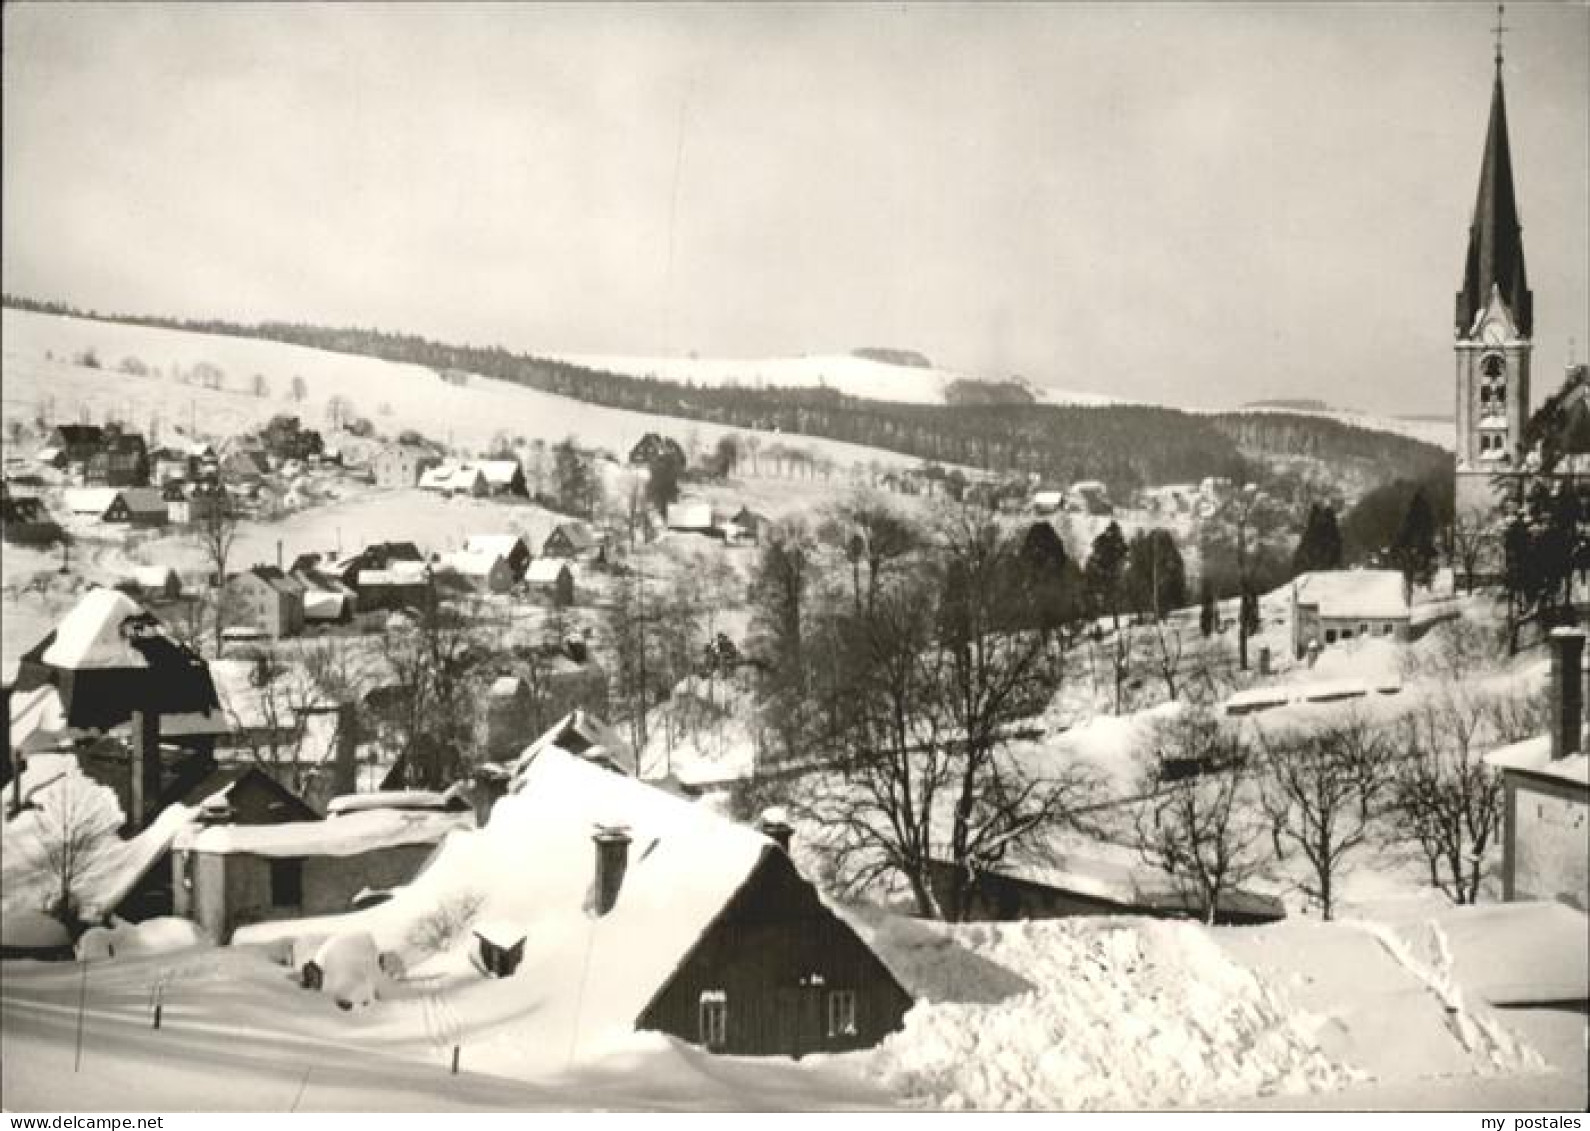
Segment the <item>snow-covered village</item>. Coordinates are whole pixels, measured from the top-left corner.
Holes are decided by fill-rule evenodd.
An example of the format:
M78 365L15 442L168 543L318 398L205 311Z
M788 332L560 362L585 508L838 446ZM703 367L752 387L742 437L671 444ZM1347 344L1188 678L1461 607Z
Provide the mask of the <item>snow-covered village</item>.
M1590 1103L1590 366L1590 9L1582 5L59 5L5 5L1 671L8 710L0 783L0 1105L6 1112L1583 1112Z

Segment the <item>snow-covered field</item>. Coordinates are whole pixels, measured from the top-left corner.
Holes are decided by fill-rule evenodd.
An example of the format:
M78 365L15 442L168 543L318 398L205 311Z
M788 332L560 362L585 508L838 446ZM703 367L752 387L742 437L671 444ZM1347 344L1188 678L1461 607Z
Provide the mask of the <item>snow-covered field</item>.
M945 404L947 387L956 381L990 381L976 375L933 367L898 365L846 354L829 354L792 357L739 358L657 357L614 355L562 355L562 359L574 364L639 377L647 377L701 386L759 388L829 388L856 398L923 404ZM1107 395L1051 388L1023 382L1024 387L1042 402L1056 404L1100 405L1121 402Z
M509 383L476 377L463 386L444 381L431 369L267 341L87 320L5 308L0 315L0 338L3 342L3 417L30 421L53 406L53 422L119 418L142 430L156 421L155 440L167 440L180 428L205 438L222 439L241 433L283 412L299 414L309 425L320 426L332 397L343 397L380 432L391 437L408 428L467 452L483 452L498 436L555 442L573 434L584 444L624 455L648 431L667 429L682 439L692 432L708 447L724 433L747 431L596 406ZM764 443L793 444L843 466L876 461L884 465L916 465L915 459L834 441L764 434ZM225 387L216 391L173 379L173 366L189 370L204 361L222 369ZM160 370L160 376L131 376L116 369L129 356ZM98 355L102 368L82 367L71 360L90 348ZM308 394L301 404L289 398L294 376L302 377ZM249 393L256 374L264 378L270 394L260 398Z
M0 987L0 1081L10 1110L535 1110L554 1109L743 1110L896 1107L1054 1110L1260 1106L1343 1108L1392 1096L1411 1109L1469 1107L1500 1097L1515 1107L1574 1109L1585 1095L1584 1018L1487 1006L1486 947L1511 946L1512 934L1491 929L1496 909L1450 909L1433 928L1427 920L1226 928L1130 919L1100 919L951 927L877 915L861 927L919 999L903 1030L869 1052L804 1059L715 1057L656 1034L641 1034L577 1056L543 1048L539 1069L506 1072L501 1038L523 1039L529 1016L485 1020L412 987L393 989L370 1009L341 1013L325 995L304 992L262 949L200 947L99 960L83 965L8 961ZM1533 920L1526 904L1522 929L1572 939L1583 914L1552 907ZM1422 943L1436 929L1453 941L1445 970L1426 964ZM73 1071L78 994L86 1001L81 1071ZM151 1029L151 989L166 985L162 1029ZM461 1045L462 1074L447 1072L453 1040Z

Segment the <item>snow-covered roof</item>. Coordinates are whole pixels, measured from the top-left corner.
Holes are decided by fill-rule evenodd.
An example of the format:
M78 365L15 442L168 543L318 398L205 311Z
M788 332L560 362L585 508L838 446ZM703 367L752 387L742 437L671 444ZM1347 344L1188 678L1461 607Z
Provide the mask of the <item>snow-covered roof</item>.
M481 460L475 465L485 477L488 483L494 486L509 486L514 478L521 470L520 462L511 459Z
M159 588L164 586L172 579L177 577L175 570L169 566L150 565L133 567L130 578L140 586L147 588Z
M511 557L517 546L524 546L528 551L528 546L519 535L505 533L503 534L477 534L468 536L463 547L466 552L477 554L487 553L502 557L506 560Z
M342 615L349 598L349 594L330 591L319 588L307 588L304 597L304 615L307 620L336 620Z
M1514 769L1582 786L1590 785L1590 758L1583 753L1552 760L1550 736L1542 734L1495 750L1486 755L1485 760L1491 766L1500 769Z
M451 799L445 794L435 790L393 790L348 794L332 798L327 805L326 810L328 817L378 810L437 811L447 808Z
M85 488L69 488L63 492L63 502L69 512L80 514L102 515L110 506L120 492L117 488L107 487L87 487Z
M505 558L499 554L491 552L471 552L466 550L452 552L443 556L442 563L467 577L482 578L489 577L500 561L505 563Z
M615 731L600 719L582 709L575 709L558 721L525 750L512 764L515 772L531 764L537 756L545 750L556 748L594 762L598 753L605 753L611 758L617 758L625 765L631 764L632 756L628 743Z
M1408 617L1410 613L1406 600L1403 575L1397 570L1366 570L1314 571L1303 574L1293 584L1298 603L1317 606L1320 617L1335 618L1395 619Z
M55 639L42 655L44 663L66 670L148 668L148 660L132 646L122 631L123 624L128 618L142 616L145 610L125 594L111 588L98 588L87 593L57 625Z
M68 728L66 713L57 689L51 685L44 685L28 691L12 693L9 700L9 739L14 748L25 751L51 746Z
M518 694L525 682L520 676L505 673L494 680L490 687L490 694L497 696L510 696Z
M275 857L348 856L396 846L439 843L450 833L473 827L473 816L466 812L455 813L383 809L350 813L335 820L297 822L269 825L230 825L183 829L175 841L176 847L194 851L221 854L245 854Z
M525 574L526 581L535 584L543 584L554 583L565 570L572 570L566 560L555 558L540 558L531 562Z
M394 560L384 569L362 569L359 573L359 583L361 587L376 585L406 585L425 584L428 563Z
M667 508L666 525L671 529L694 530L707 530L713 528L713 514L711 504L706 502L691 501L669 504Z
M1033 493L1031 501L1034 506L1043 507L1058 507L1064 502L1064 492L1059 490L1041 490Z
M1585 912L1556 901L1528 901L1464 906L1448 909L1435 920L1445 935L1456 982L1479 993L1492 1005L1515 1006L1583 1001L1590 996L1590 949L1585 944L1590 928Z

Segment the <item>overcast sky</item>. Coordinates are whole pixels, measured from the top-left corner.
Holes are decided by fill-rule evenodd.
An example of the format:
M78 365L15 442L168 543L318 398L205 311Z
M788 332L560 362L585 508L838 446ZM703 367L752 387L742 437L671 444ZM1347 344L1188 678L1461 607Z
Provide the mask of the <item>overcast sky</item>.
M557 7L5 5L3 287L97 309L369 325L541 352L787 354L883 345L920 349L942 365L1173 404L1220 405L1266 396L1309 396L1385 412L1451 412L1451 316L1475 190L1492 74L1492 5L1180 5L1176 6ZM1589 354L1590 7L1508 4L1505 79L1530 278L1536 297L1535 399L1558 383L1571 337Z

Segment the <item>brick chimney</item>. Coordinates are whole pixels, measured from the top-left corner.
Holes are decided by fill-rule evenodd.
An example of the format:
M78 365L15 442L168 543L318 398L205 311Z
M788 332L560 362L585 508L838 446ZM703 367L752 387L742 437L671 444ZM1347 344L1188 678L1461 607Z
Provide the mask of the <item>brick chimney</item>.
M626 872L628 851L631 839L626 829L620 828L599 828L593 837L596 849L595 910L598 917L607 914L615 904Z
M788 856L790 849L794 830L783 810L778 808L769 808L760 815L758 825L761 832L776 843Z
M133 833L143 830L152 819L161 788L160 735L159 713L140 709L133 712L131 717L130 802L126 828Z
M1550 754L1552 761L1583 753L1582 726L1584 703L1583 678L1583 652L1586 634L1578 628L1557 628L1550 633L1550 645L1552 652Z

